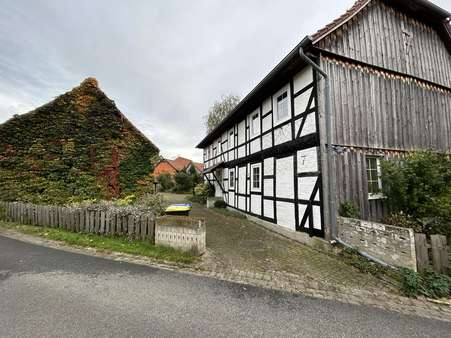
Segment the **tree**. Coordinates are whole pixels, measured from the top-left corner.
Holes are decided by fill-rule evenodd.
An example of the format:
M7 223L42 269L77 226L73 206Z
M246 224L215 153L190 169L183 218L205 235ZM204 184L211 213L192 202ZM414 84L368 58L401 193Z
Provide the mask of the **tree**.
M177 172L175 175L175 190L178 192L187 192L191 190L192 186L192 178L188 173L181 171L183 172Z
M230 94L221 96L220 100L217 100L209 110L207 115L205 117L205 123L207 131L208 132L212 131L237 105L240 101L240 97L236 95Z

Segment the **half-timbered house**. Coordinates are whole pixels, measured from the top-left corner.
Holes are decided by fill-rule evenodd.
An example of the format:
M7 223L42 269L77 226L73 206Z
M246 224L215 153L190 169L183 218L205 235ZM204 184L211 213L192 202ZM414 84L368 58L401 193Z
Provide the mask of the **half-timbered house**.
M286 228L332 239L335 235L334 221L339 207L344 201L353 200L359 205L363 219L380 219L387 210L381 193L380 158L401 157L412 150L425 149L451 153L451 44L450 13L425 0L359 0L345 14L314 34L303 39L237 106L223 121L200 142L198 148L204 149L205 178L215 186L216 195L224 198L229 206Z

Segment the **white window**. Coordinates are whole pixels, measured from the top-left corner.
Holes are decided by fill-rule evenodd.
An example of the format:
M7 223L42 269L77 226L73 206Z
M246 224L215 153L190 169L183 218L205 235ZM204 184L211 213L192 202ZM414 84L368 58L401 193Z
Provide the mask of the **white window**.
M288 103L289 103L287 90L285 91L276 97L276 119L277 121L281 121L287 118L289 114L289 110Z
M229 169L229 186L230 188L234 188L235 184L235 180L234 169Z
M259 190L261 185L260 186L261 177L260 172L261 168L259 164L257 165L251 166L252 169L251 174L251 185L253 190Z
M367 182L368 188L368 199L379 199L384 197L382 193L381 167L380 164L380 157L374 156L367 156L366 159Z
M259 114L257 113L253 114L252 113L251 120L251 135L254 136L259 134L260 132L260 123Z

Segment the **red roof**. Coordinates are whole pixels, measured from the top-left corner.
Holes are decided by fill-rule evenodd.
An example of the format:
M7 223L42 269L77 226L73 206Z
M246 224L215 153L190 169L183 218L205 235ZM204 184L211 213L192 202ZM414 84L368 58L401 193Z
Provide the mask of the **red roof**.
M184 158L180 156L173 160L165 159L158 163L154 171L154 175L157 176L162 173L168 173L173 175L177 172L183 171L187 169L191 163L194 165L198 171L202 171L204 166L202 163L193 162L192 160Z

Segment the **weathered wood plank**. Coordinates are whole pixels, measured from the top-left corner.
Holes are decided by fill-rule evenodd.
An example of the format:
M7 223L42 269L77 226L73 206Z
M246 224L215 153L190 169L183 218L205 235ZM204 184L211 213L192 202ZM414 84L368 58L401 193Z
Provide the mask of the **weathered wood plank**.
M416 233L415 236L415 245L417 261L417 270L420 272L424 271L428 268L429 264L428 246L427 241L426 235L421 233Z
M448 258L447 241L446 236L440 235L431 235L431 242L432 258L433 266L435 271L441 273L447 273L448 265Z

